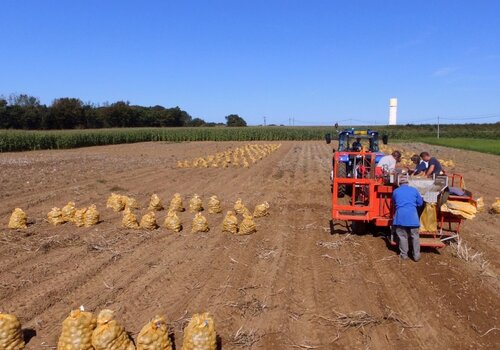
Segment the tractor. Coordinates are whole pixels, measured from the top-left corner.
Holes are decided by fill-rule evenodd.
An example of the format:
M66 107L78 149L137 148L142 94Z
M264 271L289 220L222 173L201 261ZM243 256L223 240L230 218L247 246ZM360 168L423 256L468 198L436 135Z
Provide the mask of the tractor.
M463 178L460 174L453 174L428 178L415 178L400 170L390 171L377 166L378 162L383 155L378 148L378 132L370 130L347 130L339 132L339 150L333 153L332 190L331 233L335 233L335 224L344 221L348 229L358 230L355 227L366 227L366 223L379 231L385 229L389 243L396 245L391 230L394 207L392 199L393 190L399 186L399 180L404 176L408 177L408 184L418 190L431 210L432 218L435 224L431 230L420 230L420 245L424 247L443 248L446 240L455 238L458 234L462 220L462 216L442 211L440 206L451 199L456 202L469 203L474 203L471 193L465 190ZM351 138L368 139L369 143L368 150L353 148ZM458 196L449 194L452 188L458 189L465 194ZM331 136L326 134L326 142L331 144ZM387 144L387 137L383 136L383 143ZM444 230L445 223L449 226L449 230ZM453 230L451 224L458 224ZM425 214L430 214L428 209Z
M357 178L358 176L356 169L363 153L370 152L375 154L375 163L377 163L385 154L379 151L379 132L370 129L364 130L356 130L352 128L338 132L338 138L339 144L338 149L335 153L339 160L337 164L333 162L334 168L332 172L332 181L334 175L343 178ZM338 188L338 197L344 197L347 193L348 187L342 184ZM331 134L326 134L325 139L328 145L332 142ZM382 139L383 144L388 144L388 136L383 134ZM362 141L367 140L369 141L363 146Z

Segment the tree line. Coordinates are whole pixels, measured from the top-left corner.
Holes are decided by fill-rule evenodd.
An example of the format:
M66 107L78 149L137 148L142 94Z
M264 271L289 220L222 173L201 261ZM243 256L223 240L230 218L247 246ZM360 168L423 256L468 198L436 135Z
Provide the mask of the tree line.
M226 123L211 123L199 118L194 118L185 111L178 107L168 108L159 105L148 107L133 105L125 101L119 101L111 104L107 103L101 106L90 103L85 103L79 99L66 97L55 99L50 106L41 103L38 98L24 94L13 95L6 98L0 96L0 129L17 129L34 130L67 129L105 128L128 127L153 127L220 126L224 125L231 126L246 126L246 122L240 117L234 114L226 116Z

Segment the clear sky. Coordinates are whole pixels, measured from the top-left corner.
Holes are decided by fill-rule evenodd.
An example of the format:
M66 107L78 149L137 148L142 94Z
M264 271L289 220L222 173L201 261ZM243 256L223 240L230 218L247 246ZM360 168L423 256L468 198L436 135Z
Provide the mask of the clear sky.
M494 122L500 120L500 1L496 0L375 0L365 1L225 0L128 1L86 0L3 0L0 4L0 94L25 93L39 97L46 104L59 97L75 97L96 103L128 100L132 104L178 106L197 117L210 121L223 121L226 114L237 113L252 124L262 123L265 115L268 123L287 123L293 117L296 124L330 124L341 120L387 124L389 97L397 97L399 102L398 118L400 122L433 122L438 114L447 122Z

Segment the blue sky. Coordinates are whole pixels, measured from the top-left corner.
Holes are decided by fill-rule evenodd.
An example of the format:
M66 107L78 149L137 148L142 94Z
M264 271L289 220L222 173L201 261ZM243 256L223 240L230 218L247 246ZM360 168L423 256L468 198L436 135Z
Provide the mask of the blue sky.
M500 1L463 0L405 1L374 0L317 1L237 0L215 1L109 1L103 0L69 1L3 0L0 6L0 95L27 93L38 97L46 104L59 97L74 97L97 103L127 100L132 104L179 106L194 116L211 121L223 121L226 114L237 113L252 124L262 123L265 115L268 123L287 124L292 117L296 124L329 124L340 121L387 123L389 97L397 97L399 101L399 122L433 122L438 114L448 122L500 121Z

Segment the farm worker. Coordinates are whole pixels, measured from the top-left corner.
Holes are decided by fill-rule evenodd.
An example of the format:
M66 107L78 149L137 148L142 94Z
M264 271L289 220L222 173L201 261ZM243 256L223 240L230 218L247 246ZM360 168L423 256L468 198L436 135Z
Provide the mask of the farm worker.
M428 163L427 169L425 173L426 176L430 177L434 175L440 175L444 174L444 171L439 161L435 158L430 156L428 152L421 152L420 156L424 162Z
M400 152L396 150L397 151L393 151L391 155L387 155L381 158L377 165L377 167L378 167L382 168L387 167L387 171L391 172L391 171L395 170L396 166L396 164L400 162L401 160L401 154Z
M395 208L395 214L393 220L393 227L398 238L399 254L400 258L404 260L408 259L408 240L411 239L413 251L413 257L414 261L420 261L420 251L419 232L420 222L417 208L423 206L423 200L419 192L415 188L408 186L408 177L402 177L399 179L400 187L395 189L392 196Z
M416 165L415 169L410 171L412 175L417 175L421 173L425 173L427 169L427 163L423 160L419 157L421 156L415 154L411 157L411 161Z
M361 151L362 147L361 140L361 138L356 138L356 140L357 141L353 142L352 147L353 151Z

